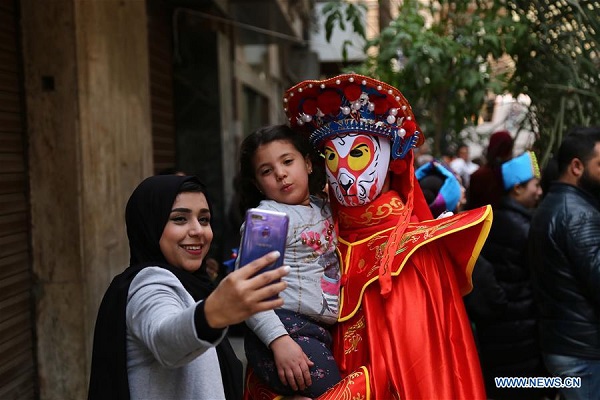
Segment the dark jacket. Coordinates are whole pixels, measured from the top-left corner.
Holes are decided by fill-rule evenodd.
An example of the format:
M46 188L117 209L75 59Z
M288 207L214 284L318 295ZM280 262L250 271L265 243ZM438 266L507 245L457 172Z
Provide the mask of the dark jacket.
M600 204L597 198L574 186L562 183L554 183L535 214L530 229L529 245L535 294L540 310L540 332L542 348L545 353L564 355L592 359L600 359Z
M474 290L465 300L470 317L475 326L483 372L488 393L492 398L533 398L539 394L524 390L509 392L500 390L496 394L493 377L510 376L544 376L548 374L543 366L537 331L537 310L534 303L531 281L527 245L527 239L532 212L508 196L504 196L494 210L494 218L490 232L473 275ZM489 306L483 308L484 303Z

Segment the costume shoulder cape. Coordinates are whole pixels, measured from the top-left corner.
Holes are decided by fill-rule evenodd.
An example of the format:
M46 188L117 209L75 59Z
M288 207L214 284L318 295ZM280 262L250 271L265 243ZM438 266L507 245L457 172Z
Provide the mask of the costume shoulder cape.
M420 248L433 243L453 250L446 252L455 274L462 294L468 294L472 289L472 281L471 277L473 268L489 232L492 221L492 210L489 205L474 210L463 212L446 218L410 223L397 243L390 271L392 277L398 277L411 256ZM379 266L390 235L396 227L391 227L375 233L363 239L352 242L339 238L338 248L342 277L342 286L340 296L340 304L339 321L345 321L354 316L360 306L365 289L379 279Z

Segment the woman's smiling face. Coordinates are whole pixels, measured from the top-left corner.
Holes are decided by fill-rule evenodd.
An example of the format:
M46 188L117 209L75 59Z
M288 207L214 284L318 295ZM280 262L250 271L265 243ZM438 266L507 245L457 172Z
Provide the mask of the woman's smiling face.
M199 269L210 247L213 237L213 233L210 223L210 213L208 203L204 194L197 192L183 192L178 194L173 204L169 218L163 230L159 243L160 249L168 263L173 266L190 272L194 272Z

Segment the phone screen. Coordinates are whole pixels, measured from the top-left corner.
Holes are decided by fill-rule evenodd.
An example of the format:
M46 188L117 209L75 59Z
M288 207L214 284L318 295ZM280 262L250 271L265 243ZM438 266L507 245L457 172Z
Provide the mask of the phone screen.
M240 260L238 266L241 267L258 258L272 251L276 250L280 252L280 257L272 264L263 268L260 272L263 272L280 267L283 263L287 237L289 218L285 213L254 208L248 210L246 214L244 231L239 253Z

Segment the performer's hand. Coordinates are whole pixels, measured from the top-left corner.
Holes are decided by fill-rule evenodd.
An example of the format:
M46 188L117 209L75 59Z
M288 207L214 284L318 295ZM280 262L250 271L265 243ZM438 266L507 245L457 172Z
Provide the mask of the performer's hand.
M289 385L293 391L303 390L312 384L310 372L310 369L314 364L306 355L298 344L292 339L287 334L276 339L271 343L270 347L274 354L274 359L277 367L279 378L284 385Z
M455 214L451 211L445 211L441 213L436 219L439 219L449 217L454 215Z

